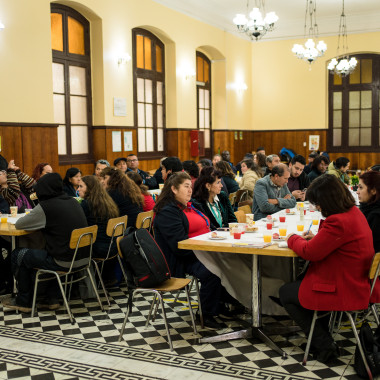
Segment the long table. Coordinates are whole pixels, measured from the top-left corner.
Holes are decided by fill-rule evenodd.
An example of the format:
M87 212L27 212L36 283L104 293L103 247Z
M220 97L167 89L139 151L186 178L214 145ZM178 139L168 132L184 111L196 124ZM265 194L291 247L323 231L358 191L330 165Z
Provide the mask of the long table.
M16 239L19 235L20 236L26 235L31 233L31 231L20 230L16 228L14 224L6 223L0 223L0 236L10 236L11 238L12 249L13 251L16 247Z

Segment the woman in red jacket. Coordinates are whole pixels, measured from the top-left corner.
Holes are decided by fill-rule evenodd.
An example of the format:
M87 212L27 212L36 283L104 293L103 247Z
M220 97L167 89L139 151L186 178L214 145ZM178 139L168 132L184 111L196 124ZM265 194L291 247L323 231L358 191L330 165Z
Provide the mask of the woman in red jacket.
M297 255L311 262L303 279L292 283L286 284L280 288L280 298L283 305L289 314L304 331L308 336L314 311L337 311L366 309L369 303L370 285L368 279L368 273L374 253L371 231L364 216L355 205L355 201L347 188L339 179L334 176L325 174L319 177L313 181L307 192L308 199L322 214L326 219L321 222L319 230L315 236L309 232L302 237L294 234L288 236L288 245ZM339 350L330 333L325 320L321 319L316 321L312 342L312 347L316 353L316 359L325 363L339 356Z

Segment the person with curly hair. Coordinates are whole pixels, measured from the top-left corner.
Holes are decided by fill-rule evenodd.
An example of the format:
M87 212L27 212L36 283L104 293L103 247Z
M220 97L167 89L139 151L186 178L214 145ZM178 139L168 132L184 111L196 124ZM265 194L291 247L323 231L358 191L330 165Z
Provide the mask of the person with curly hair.
M38 163L34 169L31 177L36 181L38 181L39 178L48 173L52 173L54 171L49 163Z

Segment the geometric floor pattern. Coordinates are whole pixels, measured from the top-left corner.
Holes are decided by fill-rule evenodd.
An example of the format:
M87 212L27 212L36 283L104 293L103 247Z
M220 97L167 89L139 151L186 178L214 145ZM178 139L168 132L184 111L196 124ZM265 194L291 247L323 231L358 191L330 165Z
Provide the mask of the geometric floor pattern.
M359 379L352 366L355 343L351 329L341 329L335 338L341 349L341 356L327 366L310 358L306 367L301 364L303 352L298 346L306 341L302 333L294 333L290 336L274 336L270 337L289 355L286 359L281 358L278 354L256 339L244 339L212 344L198 344L198 337L216 333L203 330L194 336L184 294L179 298L179 302L174 303L174 296L166 295L165 301L167 316L174 348L172 353L166 339L166 330L159 312L155 320L146 329L145 324L152 297L139 295L135 300L133 310L125 330L124 341L117 342L127 304L124 288L110 289L111 306L102 313L95 301L85 302L81 300L72 300L70 304L75 317L75 325L71 324L64 308L54 312L42 311L32 318L27 314L18 314L14 311L0 307L0 379L31 379L35 380L74 379L224 379L296 380L307 379ZM292 322L285 317L263 317L264 324L288 324ZM225 322L225 328L217 333L223 333L239 329L240 325L236 322ZM192 293L192 299L196 308L195 298Z

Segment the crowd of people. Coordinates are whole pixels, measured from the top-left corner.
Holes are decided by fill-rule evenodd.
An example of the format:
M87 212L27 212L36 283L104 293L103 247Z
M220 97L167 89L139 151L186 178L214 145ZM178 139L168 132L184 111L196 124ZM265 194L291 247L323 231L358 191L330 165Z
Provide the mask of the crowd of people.
M296 154L286 160L276 154L266 155L264 147L259 147L255 152L246 154L236 166L231 162L230 152L224 151L208 159L182 161L177 157L164 157L153 175L140 169L138 157L134 154L115 159L112 167L106 159L96 161L93 175L82 176L81 170L74 167L68 169L63 180L48 163L39 163L31 176L22 172L13 160L7 161L0 156L0 212L8 214L10 206L17 206L20 213L28 209L33 210L17 221L16 228L32 231L41 230L43 242L37 247L20 247L11 253L9 242L1 238L1 246L9 253L0 257L0 294L10 293L13 282L10 273L18 280L18 296L3 301L4 307L30 312L33 268L65 269L70 261L72 251L69 247L70 234L75 228L98 225L97 239L93 247L93 257L104 258L108 251L110 240L106 233L108 219L128 215L128 226L134 226L139 213L153 210L155 239L167 258L172 275L180 277L187 275L197 276L201 284L201 299L205 327L211 329L221 328L216 317L233 318L233 308L225 306L231 304L239 307L239 302L223 287L220 276L214 274L192 251L178 250L178 242L219 228L227 228L229 223L237 221L234 211L238 205L230 202L229 195L242 190L246 191L255 221L282 210L295 207L297 201L307 200L320 210L324 219L316 236L309 232L304 236L292 235L287 238L288 246L302 258L313 263L301 280L281 286L279 301L294 320L308 333L313 310L362 308L369 289L367 274L374 253L380 250L380 173L377 165L360 175L356 191L360 205L356 207L352 191L348 190L350 161L344 156L330 162L328 153L313 152L306 158ZM327 362L338 355L338 349L322 320L316 324L313 343L320 361ZM45 292L43 304L52 310L59 307L56 289L52 287ZM351 282L358 289L356 297L344 291ZM164 183L160 194L155 201L149 191L157 189ZM111 282L114 274L112 268L109 272Z

